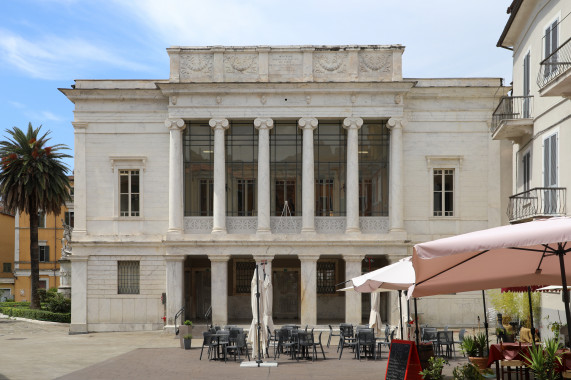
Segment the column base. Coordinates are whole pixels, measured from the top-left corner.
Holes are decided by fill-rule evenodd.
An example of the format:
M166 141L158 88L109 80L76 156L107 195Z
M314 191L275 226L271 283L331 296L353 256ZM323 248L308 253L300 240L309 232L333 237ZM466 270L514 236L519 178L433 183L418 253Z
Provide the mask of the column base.
M361 234L361 232L360 228L354 227L350 228L347 228L345 232L347 234Z
M167 230L167 234L174 235L178 235L183 234L183 230L178 228L170 228Z
M258 229L256 232L257 235L268 235L272 233L271 230L272 229L267 228L269 229Z
M314 228L302 228L301 231L302 235L303 234L313 235L317 233L316 232Z
M87 334L88 332L87 328L87 324L70 324L69 333L69 335L82 334Z
M225 234L227 233L226 229L218 228L213 228L212 232L210 233L215 234Z

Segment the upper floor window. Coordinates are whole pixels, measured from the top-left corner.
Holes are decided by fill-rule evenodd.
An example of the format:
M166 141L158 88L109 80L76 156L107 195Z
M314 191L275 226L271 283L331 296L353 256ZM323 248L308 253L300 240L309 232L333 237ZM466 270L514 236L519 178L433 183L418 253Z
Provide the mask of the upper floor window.
M69 226L74 227L74 213L73 211L69 211L64 213L64 223Z
M530 187L531 173L531 153L532 152L528 151L522 155L522 177L523 191L529 191Z
M183 134L184 189L184 216L213 216L213 181L214 147L214 137L213 132L207 121L194 121L188 122Z
M38 214L38 219L39 217L38 223L38 227L41 228L46 228L46 213L42 211L41 210Z
M42 262L48 262L50 261L49 246L45 245L40 245L39 248L39 261Z
M301 215L302 207L301 194L302 162L302 131L298 126L295 120L288 121L284 120L279 120L274 122L275 126L270 131L270 183L271 215L279 216L282 215Z
M523 118L529 118L531 114L530 103L529 94L530 96L530 53L528 52L524 58L523 65L523 96L525 97L523 100Z
M139 216L140 214L140 205L139 198L140 194L139 183L139 170L119 170L119 179L120 197L119 202L120 216L124 217Z
M359 167L359 216L387 216L388 214L389 156L389 146L390 136L388 128L386 128L386 120L373 121L365 121L359 131L359 145L358 149Z
M454 169L433 169L433 216L454 216Z
M12 263L3 263L3 271L4 273L8 273L12 272Z
M314 147L315 161L314 165L315 175L315 215L320 216L346 216L345 184L347 176L346 171L346 148L347 134L340 121L320 121L319 125L314 131Z
M558 47L558 29L559 20L555 20L554 22L547 27L545 31L544 44L544 59L548 59L545 63L545 76L549 76L556 69L555 65L557 64L557 53L555 53Z

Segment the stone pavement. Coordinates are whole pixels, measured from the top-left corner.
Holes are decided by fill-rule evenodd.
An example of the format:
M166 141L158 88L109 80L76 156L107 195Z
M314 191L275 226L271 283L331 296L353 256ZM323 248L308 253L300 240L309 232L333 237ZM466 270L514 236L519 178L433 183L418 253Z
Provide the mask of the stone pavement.
M278 368L243 368L233 361L227 363L207 360L206 350L199 361L202 339L193 339L191 351L180 349L179 340L161 331L135 332L95 333L79 335L68 335L68 325L43 322L17 321L0 316L0 379L118 379L170 379L174 378L201 379L223 378L234 379L335 379L339 378L384 379L388 352L383 352L381 360L354 360L350 351L344 352L342 360L337 360L336 344L324 349L328 360L320 359L314 362L303 360L293 361L284 356L278 359ZM452 368L467 361L460 354L445 369L446 378L451 380ZM324 333L324 342L329 333Z

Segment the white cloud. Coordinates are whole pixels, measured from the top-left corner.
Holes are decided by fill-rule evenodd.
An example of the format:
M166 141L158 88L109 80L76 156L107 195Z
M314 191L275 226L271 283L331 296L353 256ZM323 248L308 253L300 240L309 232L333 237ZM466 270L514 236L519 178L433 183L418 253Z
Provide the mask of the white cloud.
M117 68L123 68L134 71L147 71L149 67L135 62L129 61L83 39L77 38L63 38L55 36L45 36L35 40L27 39L9 31L0 29L0 60L36 78L47 79L66 79L70 77L70 73L82 72L86 69L94 68L98 65L103 64Z

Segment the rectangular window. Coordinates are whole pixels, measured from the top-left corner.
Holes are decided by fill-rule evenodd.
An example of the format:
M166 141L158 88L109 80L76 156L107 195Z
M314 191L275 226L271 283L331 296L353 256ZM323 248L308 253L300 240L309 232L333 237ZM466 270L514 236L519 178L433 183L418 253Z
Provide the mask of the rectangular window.
M544 59L548 59L545 63L545 77L549 76L553 72L555 71L557 62L557 53L553 53L558 49L558 20L556 20L545 30L544 45Z
M51 247L44 245L40 245L39 248L39 261L42 262L49 262L49 248Z
M373 192L373 184L372 180L368 179L362 179L359 183L359 216L373 216L372 210L373 198L372 200Z
M140 261L118 261L118 294L140 294Z
M120 216L125 217L140 216L139 191L139 170L119 170L120 194Z
M47 279L40 279L39 282L39 289L43 289L47 290L49 287L49 280Z
M247 294L251 293L251 283L255 269L256 263L253 261L235 261L235 294ZM263 276L261 270L259 274L261 279Z
M200 193L199 198L200 196L200 216L213 216L213 179L201 179L200 182L200 190L199 188Z
M41 228L46 228L46 213L42 211L38 213L39 220L38 221L38 227Z
M523 71L523 96L525 97L523 100L523 118L529 118L531 114L530 109L530 101L529 97L530 93L530 53L528 52L524 58Z
M530 189L531 169L531 152L529 151L523 155L522 161L523 179L523 191L527 191Z
M317 262L317 294L336 294L335 288L336 280L336 262Z
M275 180L275 216L286 216L295 215L296 193L296 180ZM287 207L285 206L287 201Z
M250 216L254 215L254 211L255 207L254 203L255 199L255 179L238 179L237 182L238 191L237 195L238 199L237 201L238 211L238 216Z
M317 179L316 182L316 216L333 216L333 193L334 179Z
M64 223L69 226L74 227L74 212L65 212L64 218Z
M11 273L12 271L12 263L3 263L3 272L6 273Z
M433 169L433 216L454 216L453 200L454 196L454 169Z

